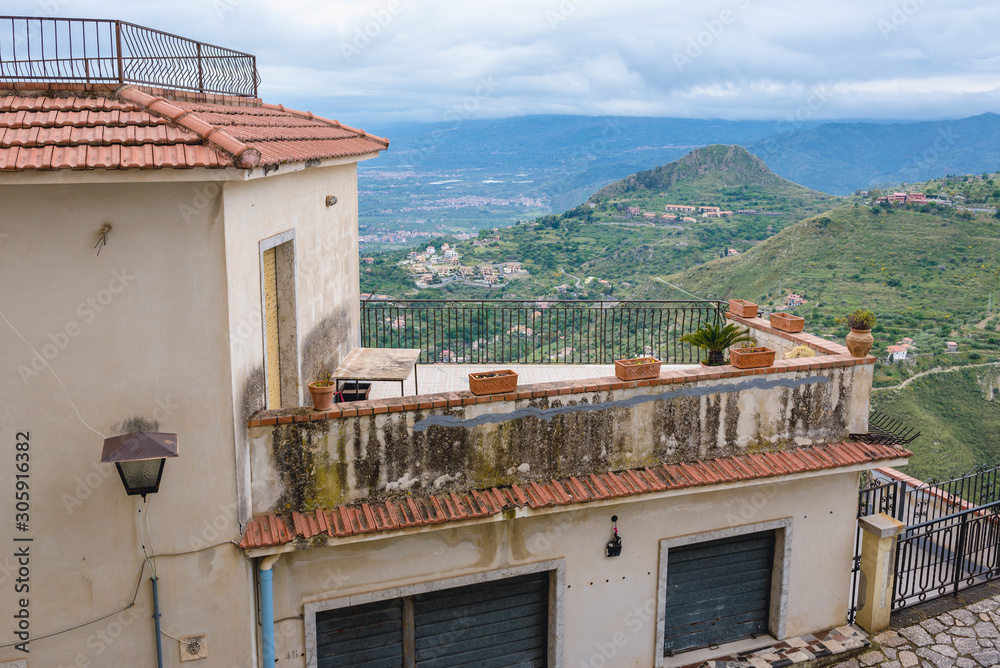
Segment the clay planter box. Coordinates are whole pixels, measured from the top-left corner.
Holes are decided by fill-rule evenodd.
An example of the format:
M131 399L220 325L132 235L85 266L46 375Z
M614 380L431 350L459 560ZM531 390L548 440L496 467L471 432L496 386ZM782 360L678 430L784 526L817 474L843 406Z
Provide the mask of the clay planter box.
M737 316L747 318L754 318L757 314L758 305L748 301L740 299L729 299L729 312Z
M773 328L790 333L798 333L803 331L804 327L804 318L784 313L770 313L770 323Z
M469 374L469 383L470 391L476 395L484 395L513 392L517 387L517 374L511 370L499 370L497 371L481 372Z
M755 347L753 348L734 348L730 350L730 364L737 368L744 369L768 367L773 364L775 357L775 350L764 347Z
M615 361L615 374L618 379L626 381L654 378L659 377L661 365L661 361L652 357L641 357L637 358L624 359Z

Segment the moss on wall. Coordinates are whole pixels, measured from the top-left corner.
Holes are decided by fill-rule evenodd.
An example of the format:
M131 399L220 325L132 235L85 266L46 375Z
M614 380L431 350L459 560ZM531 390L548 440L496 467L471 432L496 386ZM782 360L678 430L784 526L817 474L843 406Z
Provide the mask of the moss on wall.
M665 393L652 388L583 394L311 422L271 426L275 466L285 490L274 511L304 510L362 499L376 500L408 492L439 492L584 475L595 472L799 447L800 442L832 442L846 437L845 416L851 390L844 372L835 369L827 372L828 381L795 386L733 390L721 383L718 391L701 396L669 395L660 400L626 406L609 404L625 397L646 396ZM503 414L529 407L544 411L584 405L595 410L557 412L547 420L532 415L465 426L430 425L420 432L412 428L430 415L468 420L487 415ZM740 420L743 411L751 411L751 420Z

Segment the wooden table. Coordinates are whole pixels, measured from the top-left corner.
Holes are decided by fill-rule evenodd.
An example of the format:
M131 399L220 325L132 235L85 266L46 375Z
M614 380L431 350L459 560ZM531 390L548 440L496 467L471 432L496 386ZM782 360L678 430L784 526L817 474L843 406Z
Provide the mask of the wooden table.
M415 394L418 394L416 365L423 350L420 349L372 348L353 348L331 376L336 380L339 389L341 380L368 381L400 381L401 396L405 396L404 383L412 371L414 376Z

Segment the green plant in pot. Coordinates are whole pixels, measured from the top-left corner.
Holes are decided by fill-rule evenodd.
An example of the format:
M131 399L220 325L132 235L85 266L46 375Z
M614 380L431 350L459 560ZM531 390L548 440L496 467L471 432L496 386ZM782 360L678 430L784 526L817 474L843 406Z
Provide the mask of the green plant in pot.
M858 309L847 316L847 323L851 330L846 339L846 344L853 357L865 357L871 349L874 343L874 338L870 331L876 323L877 319L874 313L869 310Z
M686 334L679 341L704 349L708 352L707 366L719 366L725 364L725 354L728 349L739 343L747 343L751 345L756 345L756 338L751 335L748 328L740 328L732 323L727 324L717 323L706 325L694 332Z

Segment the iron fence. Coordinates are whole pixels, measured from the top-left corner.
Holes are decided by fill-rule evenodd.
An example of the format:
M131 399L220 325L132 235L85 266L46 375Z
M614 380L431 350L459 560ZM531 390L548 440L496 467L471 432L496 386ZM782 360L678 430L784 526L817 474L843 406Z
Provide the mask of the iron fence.
M905 480L890 479L875 473L865 479L859 492L858 517L880 513L885 513L906 524L909 531L924 528L923 538L914 538L907 543L904 563L897 562L896 579L902 583L900 598L908 605L925 599L930 591L940 588L945 569L956 567L943 562L948 553L959 551L944 548L949 545L955 548L959 538L953 525L964 513L973 515L984 508L994 508L1000 501L1000 465L982 465L962 476L942 481L932 477L916 486ZM858 526L856 533L849 618L852 624L856 616L862 530ZM962 559L993 549L982 546L983 530L976 518L976 526L971 534L973 543L962 542ZM986 535L995 547L1000 536L995 533ZM985 571L976 575L967 575L965 579L985 578ZM927 548L927 554L917 555L917 547ZM931 588L929 582L939 583ZM901 564L905 572L897 570Z
M1000 500L985 505L965 510L908 527L898 540L896 552L893 609L906 607L934 597L957 592L962 589L993 579L1000 571Z
M127 83L219 94L256 97L259 83L255 56L122 21L110 20L0 16L0 81L100 83Z
M698 363L700 350L680 342L680 337L703 326L724 320L725 303L712 301L558 301L462 300L366 300L361 303L361 338L363 347L404 348L421 348L421 363L609 364L622 358L651 355L666 363Z

